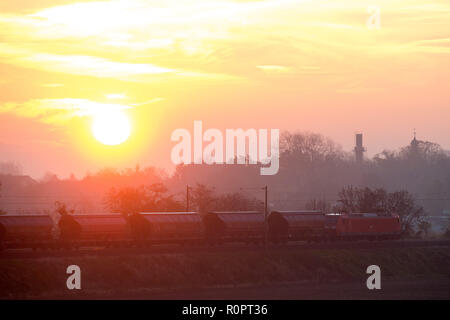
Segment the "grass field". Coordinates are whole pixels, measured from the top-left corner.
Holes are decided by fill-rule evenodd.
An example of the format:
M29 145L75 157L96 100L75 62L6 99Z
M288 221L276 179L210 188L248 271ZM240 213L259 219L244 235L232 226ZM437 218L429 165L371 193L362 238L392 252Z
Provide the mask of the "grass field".
M367 266L374 264L380 266L383 281L414 281L443 279L447 282L450 278L450 247L419 248L352 250L337 249L331 250L295 250L289 249L264 252L204 253L163 254L153 255L149 254L118 256L93 256L62 258L0 259L0 298L49 298L53 297L72 298L113 297L120 294L121 297L134 296L140 292L162 292L175 289L194 290L202 288L234 287L238 286L261 285L295 282L316 283L323 285L330 283L365 283ZM68 290L66 286L66 267L73 264L81 267L82 290Z

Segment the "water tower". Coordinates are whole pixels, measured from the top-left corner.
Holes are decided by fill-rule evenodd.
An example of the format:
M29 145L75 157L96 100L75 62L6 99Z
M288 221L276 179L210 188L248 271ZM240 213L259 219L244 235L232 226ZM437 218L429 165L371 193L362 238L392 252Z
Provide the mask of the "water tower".
M355 154L355 159L357 163L363 163L364 153L366 150L363 146L363 134L361 133L357 133L355 137L356 137L356 142L354 150Z

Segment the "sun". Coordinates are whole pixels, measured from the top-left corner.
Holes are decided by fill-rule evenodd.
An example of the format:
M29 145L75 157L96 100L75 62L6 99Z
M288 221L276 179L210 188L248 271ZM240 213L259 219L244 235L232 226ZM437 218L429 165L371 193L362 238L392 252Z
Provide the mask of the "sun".
M107 145L118 145L126 141L129 136L131 131L131 127L127 116L124 112L117 110L113 111L106 111L96 115L93 122L92 127L92 132L95 138L101 143Z

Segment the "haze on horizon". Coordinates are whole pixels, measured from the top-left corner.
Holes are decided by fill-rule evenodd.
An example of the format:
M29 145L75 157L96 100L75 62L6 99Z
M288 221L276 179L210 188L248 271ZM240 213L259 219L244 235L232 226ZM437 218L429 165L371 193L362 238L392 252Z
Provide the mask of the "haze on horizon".
M81 176L102 167L133 167L136 163L170 168L171 132L178 128L193 129L193 120L202 120L205 128L278 128L282 130L315 132L328 136L348 150L354 146L354 132L363 132L369 157L385 149L396 149L409 143L415 127L419 139L435 142L450 150L450 86L450 2L443 0L430 2L414 0L395 1L381 0L369 2L381 9L381 29L367 28L367 3L345 0L192 1L170 1L116 0L107 1L33 0L0 2L0 160L21 163L24 173L40 178L48 170L65 177L72 173ZM91 128L96 115L107 114L111 109L128 115L131 129L128 140L118 145L104 145L94 138Z

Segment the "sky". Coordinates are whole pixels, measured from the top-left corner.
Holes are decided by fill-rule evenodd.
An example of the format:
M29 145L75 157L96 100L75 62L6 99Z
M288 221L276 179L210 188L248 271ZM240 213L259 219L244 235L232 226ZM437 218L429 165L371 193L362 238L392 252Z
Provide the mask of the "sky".
M171 133L178 128L193 130L194 120L202 120L204 128L247 128L316 132L328 136L348 150L353 149L355 133L362 132L369 157L385 149L395 149L410 143L415 128L419 139L436 142L450 150L450 75L450 4L449 0L429 1L408 0L364 1L334 0L199 1L189 0L164 1L124 0L98 1L54 0L0 1L0 161L20 162L24 172L38 178L49 170L63 178L73 173L77 176L106 167L128 167L152 165L171 168L170 152L175 143L170 140ZM121 112L130 121L129 139L118 145L104 145L93 135L92 127L96 117L107 117L110 112ZM369 19L374 12L370 7L379 9L379 20Z

